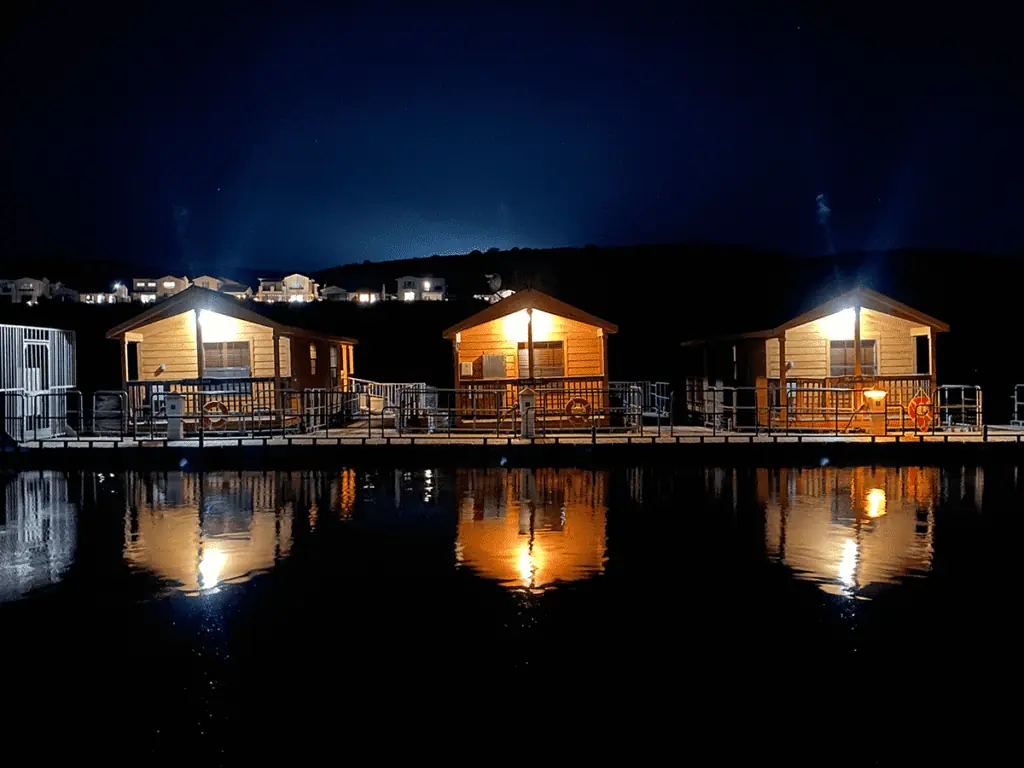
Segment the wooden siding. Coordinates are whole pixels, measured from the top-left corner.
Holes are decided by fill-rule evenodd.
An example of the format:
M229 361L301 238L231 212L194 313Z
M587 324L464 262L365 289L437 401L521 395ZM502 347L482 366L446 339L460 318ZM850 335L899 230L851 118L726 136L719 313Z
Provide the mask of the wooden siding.
M921 327L907 320L862 308L861 315L861 340L875 340L878 352L879 376L902 376L915 374L914 339ZM825 378L829 376L829 339L823 321L814 321L789 330L786 334L786 358L795 365L787 372L787 377ZM771 379L780 376L778 339L766 339L767 374Z
M194 378L198 376L194 311L189 311L138 328L132 335L141 338L139 364L139 380L170 380ZM273 332L271 328L242 320L224 317L226 330L204 334L204 341L249 341L253 377L274 377ZM281 376L290 377L290 345L287 338L281 338ZM160 365L166 365L166 370L158 371Z
M547 315L544 323L535 322L534 342L563 340L565 352L565 375L569 377L584 376L601 377L605 374L604 345L600 330L595 326L553 315ZM458 344L458 363L478 361L483 355L503 354L505 358L506 378L528 378L528 371L517 369L518 345L520 341L525 342L525 323L522 338L511 338L506 332L506 318L499 318L465 330L461 331L461 340ZM462 379L458 370L459 381L469 383L470 379Z

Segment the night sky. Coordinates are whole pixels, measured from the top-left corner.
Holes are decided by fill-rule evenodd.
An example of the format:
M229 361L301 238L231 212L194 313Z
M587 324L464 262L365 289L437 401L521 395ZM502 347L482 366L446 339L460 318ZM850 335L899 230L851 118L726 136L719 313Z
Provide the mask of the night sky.
M1015 79L1013 25L1000 16L972 17L973 3L942 19L937 7L906 16L864 3L829 17L833 3L742 6L720 3L601 6L583 3L540 12L493 13L486 2L429 14L371 2L329 11L294 3L224 6L175 3L115 16L101 4L28 4L2 34L6 200L0 243L6 261L35 256L115 259L227 273L233 265L313 268L343 263L499 248L708 240L806 253L920 246L1006 251L1021 249L1022 89Z

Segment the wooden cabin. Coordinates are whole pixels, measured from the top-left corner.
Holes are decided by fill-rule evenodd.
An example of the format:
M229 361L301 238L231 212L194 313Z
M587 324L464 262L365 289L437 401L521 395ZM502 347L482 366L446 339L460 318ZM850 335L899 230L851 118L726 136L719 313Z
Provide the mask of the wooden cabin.
M232 297L194 285L111 329L106 337L120 341L123 389L128 393L128 409L135 419L158 418L166 408L165 393L178 392L187 394L186 412L227 410L230 425L240 430L246 418L255 423L281 407L295 414L328 408L328 396L323 393L347 389L348 380L353 374L353 339L284 325L247 308ZM341 399L330 398L330 408L337 408Z
M444 331L444 337L453 341L454 380L456 390L461 392L458 409L466 419L486 419L514 407L519 401L520 389L528 385L537 393L538 417L546 420L548 426L585 427L595 418L607 421L609 384L607 358L607 335L618 332L617 326L534 289L526 289L496 303Z
M861 287L836 297L771 329L718 338L683 342L691 353L690 369L700 367L700 374L687 379L687 410L706 414L724 414L736 426L753 426L756 412L757 425L784 428L868 431L865 415L870 409L870 398L880 399L891 427L898 428L916 423L918 403L933 403L937 395L936 334L950 330L948 324L873 290ZM866 401L862 391L871 393Z

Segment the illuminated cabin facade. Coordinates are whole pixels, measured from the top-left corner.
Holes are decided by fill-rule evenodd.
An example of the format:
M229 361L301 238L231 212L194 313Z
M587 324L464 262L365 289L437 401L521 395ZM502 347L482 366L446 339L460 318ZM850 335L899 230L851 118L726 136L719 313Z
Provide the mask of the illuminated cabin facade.
M473 411L489 414L514 407L518 403L520 390L528 386L537 393L538 416L557 426L584 426L593 419L606 419L609 383L607 351L608 335L618 332L617 326L534 289L527 289L494 304L446 330L443 337L452 341L455 388L461 392L460 412Z
M283 325L247 308L229 295L193 286L108 331L107 337L121 343L122 385L127 394L130 413L155 417L166 407L165 394L173 392L187 394L186 410L208 408L212 401L217 409L258 417L261 413L282 407L298 411L303 405L295 400L302 390L344 390L353 372L353 339Z
M917 412L911 405L915 398L931 403L937 390L936 334L950 330L948 324L871 289L861 288L843 294L771 329L719 338L683 342L687 360L686 405L690 413L728 413L731 401L741 406L732 413L739 426L754 426L755 413L760 426L815 429L858 428L869 404L862 393L880 397L884 392L883 409L892 426L898 427ZM743 392L734 394L715 391L732 388L754 390L754 395L745 401Z

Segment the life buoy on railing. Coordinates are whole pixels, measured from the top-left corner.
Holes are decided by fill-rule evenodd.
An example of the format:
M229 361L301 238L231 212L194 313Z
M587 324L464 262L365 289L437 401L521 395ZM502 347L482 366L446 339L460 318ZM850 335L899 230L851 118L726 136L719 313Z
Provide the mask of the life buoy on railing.
M927 431L931 426L933 416L931 400L927 395L922 393L917 395L910 400L907 406L907 412L909 417L916 422L918 431Z
M228 413L228 408L223 402L217 401L210 401L203 406L205 427L211 429L221 427L227 424L226 416Z
M584 426L589 423L592 414L593 408L590 402L584 398L580 397L573 397L566 403L565 410L566 416L571 425L578 426Z

